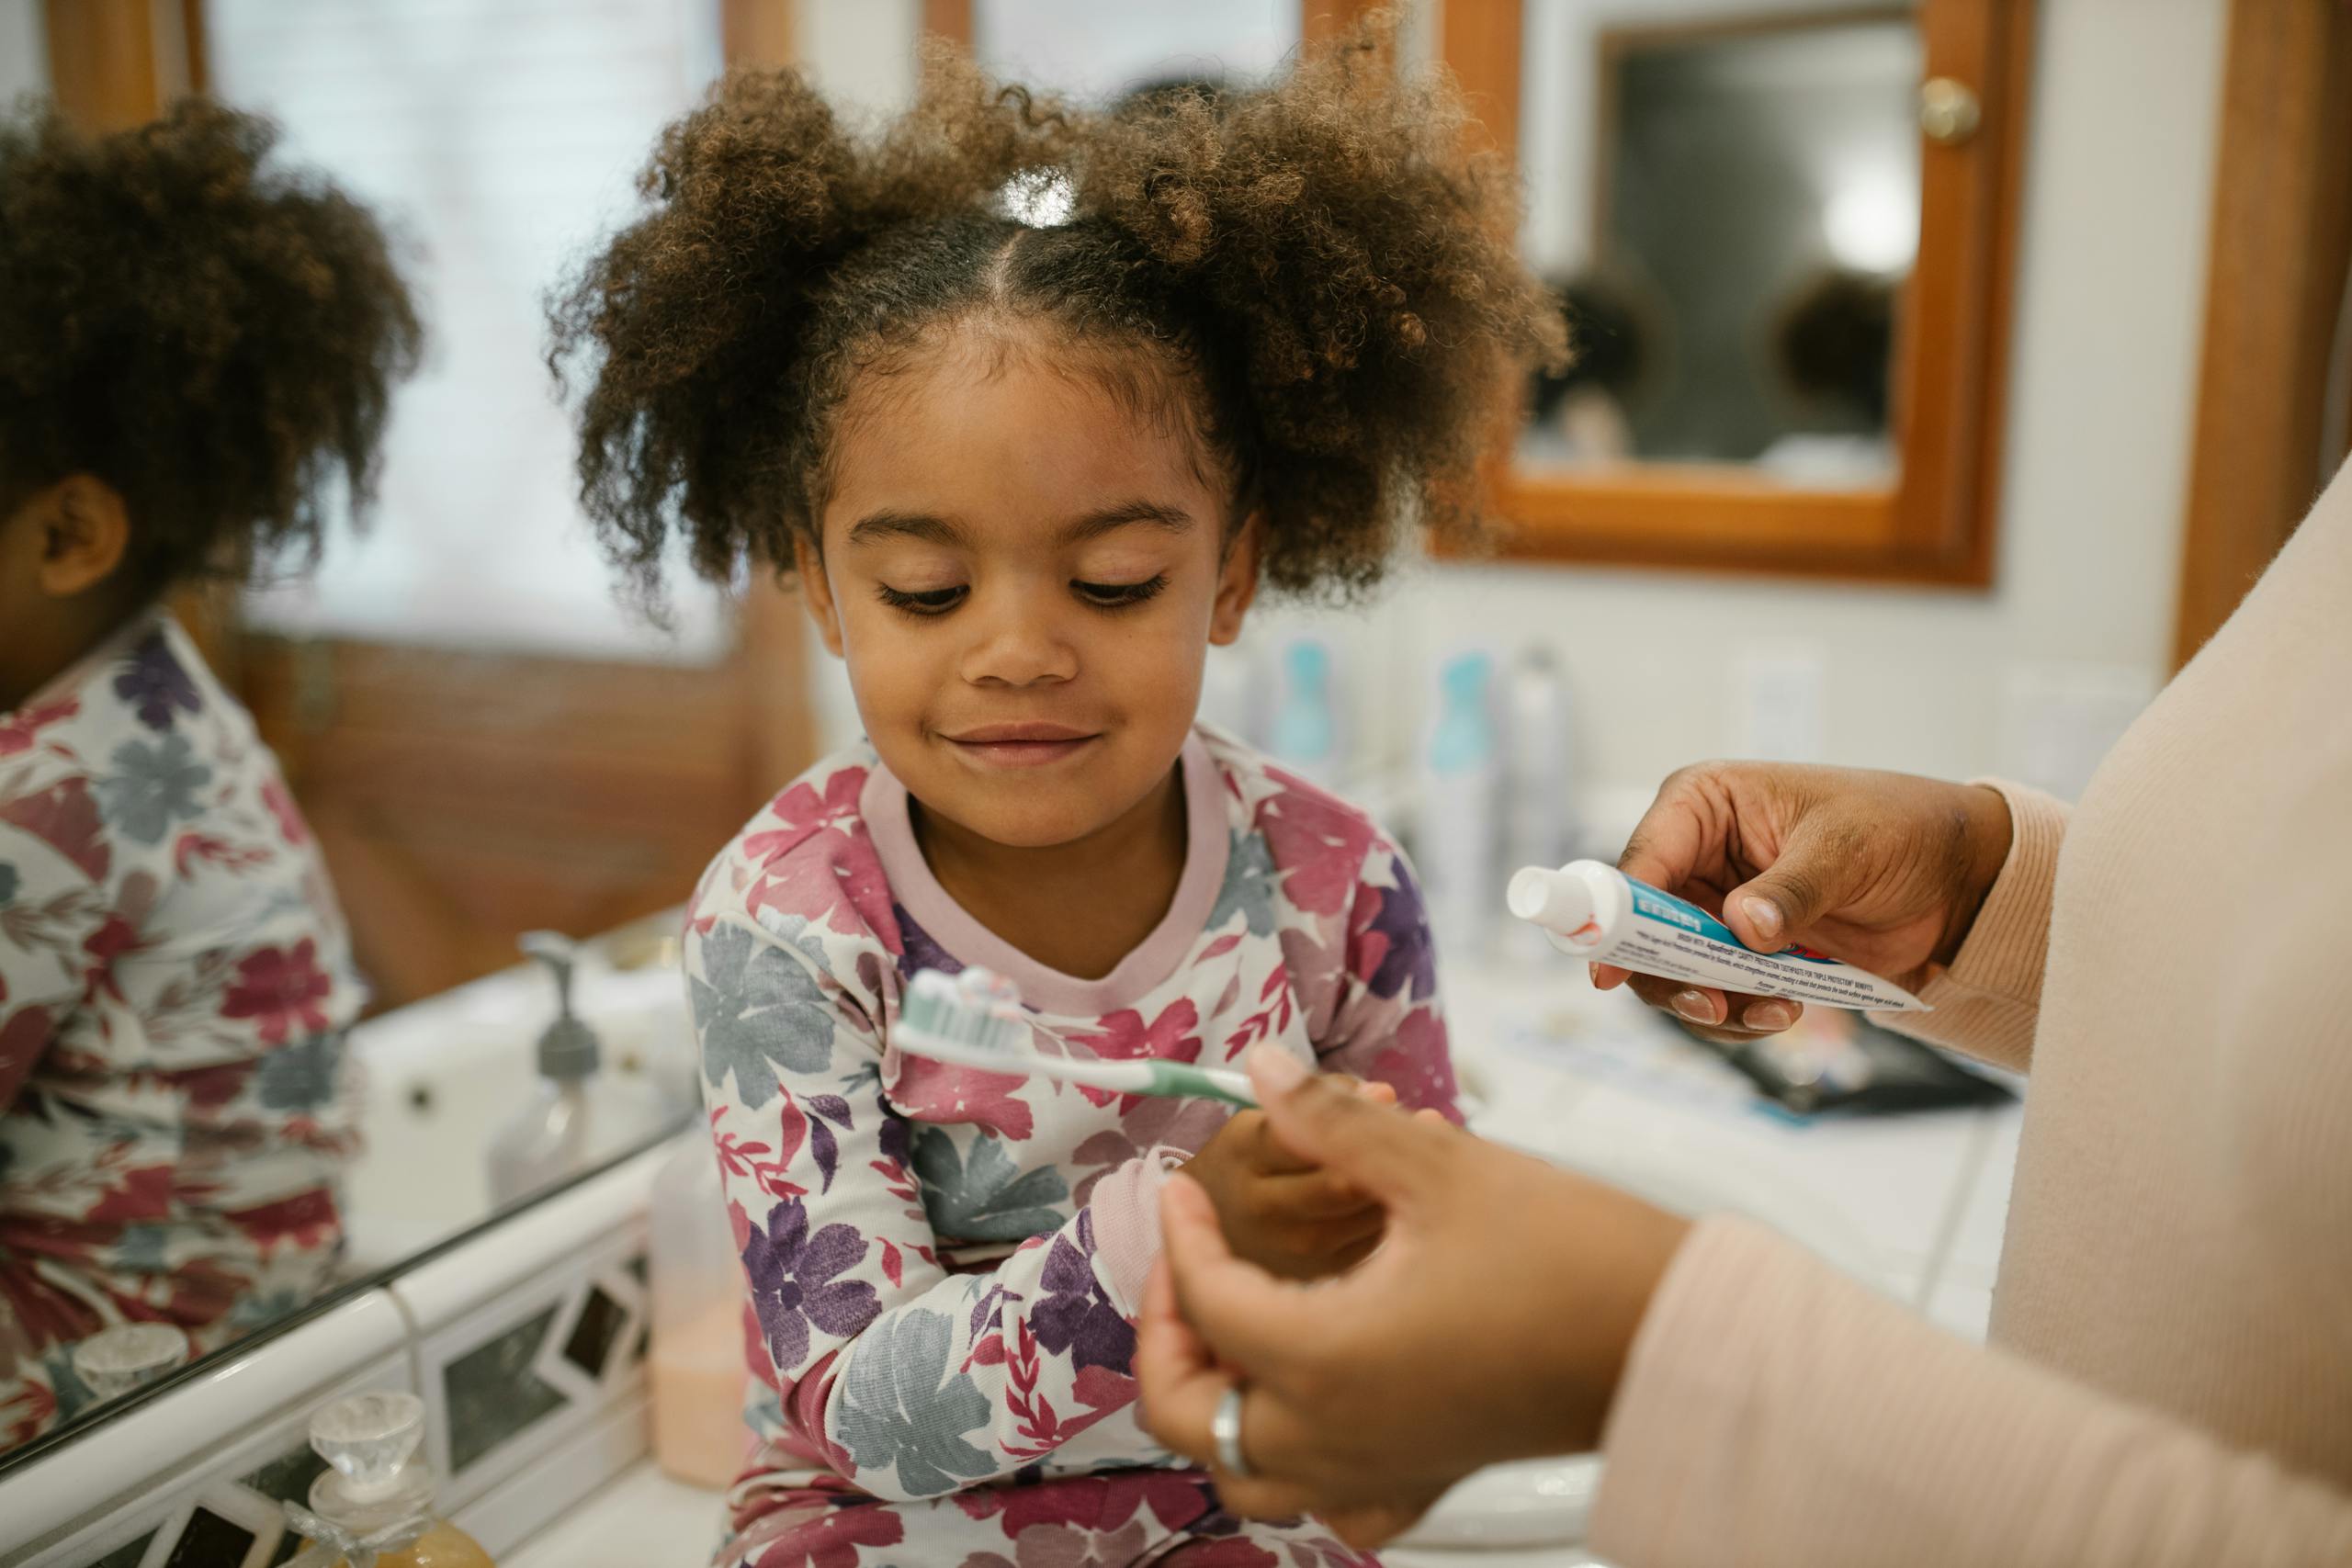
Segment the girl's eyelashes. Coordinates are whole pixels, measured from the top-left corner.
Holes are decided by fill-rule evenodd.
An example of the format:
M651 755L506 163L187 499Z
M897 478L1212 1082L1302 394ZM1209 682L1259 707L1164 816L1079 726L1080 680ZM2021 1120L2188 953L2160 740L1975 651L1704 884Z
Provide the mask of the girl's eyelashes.
M885 605L913 615L926 616L941 615L956 607L969 592L968 587L962 585L911 592L899 591L886 584L878 584L877 596Z
M1112 584L1073 581L1071 586L1082 601L1097 608L1115 610L1140 604L1159 595L1168 585L1168 576L1163 572L1141 581L1124 584Z
M1119 610L1141 604L1158 596L1169 584L1165 572L1133 583L1101 583L1074 579L1069 586L1081 602L1099 610ZM969 585L958 585L933 590L910 592L877 583L876 595L883 604L909 615L927 617L944 615L957 607L970 594Z

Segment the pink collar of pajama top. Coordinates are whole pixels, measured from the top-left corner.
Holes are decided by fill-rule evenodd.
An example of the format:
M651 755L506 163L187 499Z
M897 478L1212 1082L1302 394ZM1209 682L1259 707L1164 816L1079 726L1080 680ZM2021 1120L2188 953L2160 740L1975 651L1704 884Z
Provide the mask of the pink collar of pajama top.
M1148 937L1101 980L1059 975L1022 953L957 905L932 874L911 831L906 791L865 745L820 763L775 797L709 868L689 914L685 957L711 1122L749 1291L750 1419L760 1440L738 1510L811 1484L902 1500L1164 1460L1133 1420L1133 1317L1158 1247L1157 1191L1164 1175L1214 1134L1228 1111L1209 1103L1152 1100L946 1066L900 1053L891 1043L900 986L918 969L985 964L1017 981L1044 1051L1225 1064L1268 1040L1331 1068L1393 1083L1405 1104L1453 1111L1453 1089L1422 900L1404 856L1367 817L1229 738L1203 728L1183 749L1187 860L1167 915Z

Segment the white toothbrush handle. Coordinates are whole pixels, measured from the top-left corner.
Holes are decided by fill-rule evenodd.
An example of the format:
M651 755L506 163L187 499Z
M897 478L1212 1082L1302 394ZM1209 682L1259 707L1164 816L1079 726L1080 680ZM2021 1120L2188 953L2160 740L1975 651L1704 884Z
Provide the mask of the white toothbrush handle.
M900 1032L899 1044L910 1054L1009 1077L1036 1076L1090 1087L1158 1097L1214 1099L1247 1108L1259 1103L1247 1075L1234 1070L1204 1068L1155 1058L1109 1061L1046 1056L1041 1054L996 1050L951 1040L925 1030L905 1030Z

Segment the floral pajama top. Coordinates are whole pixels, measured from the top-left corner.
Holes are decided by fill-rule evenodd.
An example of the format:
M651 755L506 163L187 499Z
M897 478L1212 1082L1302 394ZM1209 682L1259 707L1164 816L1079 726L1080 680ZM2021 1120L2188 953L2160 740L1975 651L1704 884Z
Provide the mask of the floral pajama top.
M1088 982L1046 969L978 924L933 877L912 833L906 791L865 746L820 763L777 796L712 864L688 913L686 965L711 1128L747 1285L752 1462L732 1495L736 1533L721 1558L781 1568L913 1562L1205 1562L1317 1565L1354 1559L1313 1529L1247 1526L1220 1512L1203 1476L1138 1481L1136 1467L1169 1463L1136 1421L1135 1316L1158 1249L1158 1187L1231 1112L1220 1104L1139 1097L947 1066L901 1053L892 1040L902 987L917 969L985 964L1018 983L1042 1051L1228 1064L1259 1041L1396 1088L1404 1105L1453 1111L1454 1089L1422 900L1403 856L1364 815L1205 728L1183 750L1189 848L1178 888L1161 925L1107 976Z
M0 1446L28 1439L89 1397L70 1369L74 1343L126 1320L178 1324L198 1351L300 1304L327 1282L341 1245L334 1181L356 1145L356 1117L342 1071L343 1032L362 1006L342 917L317 851L247 713L216 682L177 624L160 611L141 615L14 712L0 715Z

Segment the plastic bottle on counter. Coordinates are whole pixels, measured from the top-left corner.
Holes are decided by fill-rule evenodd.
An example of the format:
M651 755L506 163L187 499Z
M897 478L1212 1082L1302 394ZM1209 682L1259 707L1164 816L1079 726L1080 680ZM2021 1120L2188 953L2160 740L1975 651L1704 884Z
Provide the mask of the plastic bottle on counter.
M552 931L532 931L519 939L523 951L547 966L556 983L559 1014L542 1033L536 1047L539 1077L526 1106L499 1129L487 1153L492 1201L502 1207L564 1180L603 1159L646 1142L672 1122L656 1090L639 1079L600 1072L602 1052L596 1033L573 1013L571 996L578 950L572 940Z
M727 1488L743 1467L750 1441L743 1413L747 1370L743 1328L744 1288L714 1150L707 1132L697 1126L655 1175L650 1202L651 1345L648 1366L653 1451L661 1469L680 1481L715 1490Z
M1502 781L1501 748L1493 703L1494 659L1487 652L1474 649L1445 660L1439 672L1439 710L1423 759L1416 849L1431 924L1442 946L1470 955L1477 953L1500 908L1499 796Z
M312 1544L292 1562L302 1568L495 1568L492 1558L471 1536L437 1516L433 1506L437 1484L429 1461L417 1452L424 1434L424 1407L420 1398L405 1393L368 1393L341 1399L319 1410L311 1420L310 1445L331 1467L312 1483L307 1509L290 1503L284 1506L291 1526Z
M1539 646L1526 648L1514 660L1507 685L1507 761L1504 863L1509 865L1558 866L1572 858L1577 828L1573 792L1573 763L1568 688L1557 663L1549 650ZM1521 959L1540 962L1550 951L1539 928L1514 920L1509 939Z
M1267 750L1280 764L1311 782L1329 787L1337 784L1342 759L1333 676L1333 654L1329 645L1319 638L1301 636L1289 641L1282 649L1280 695L1271 726Z

